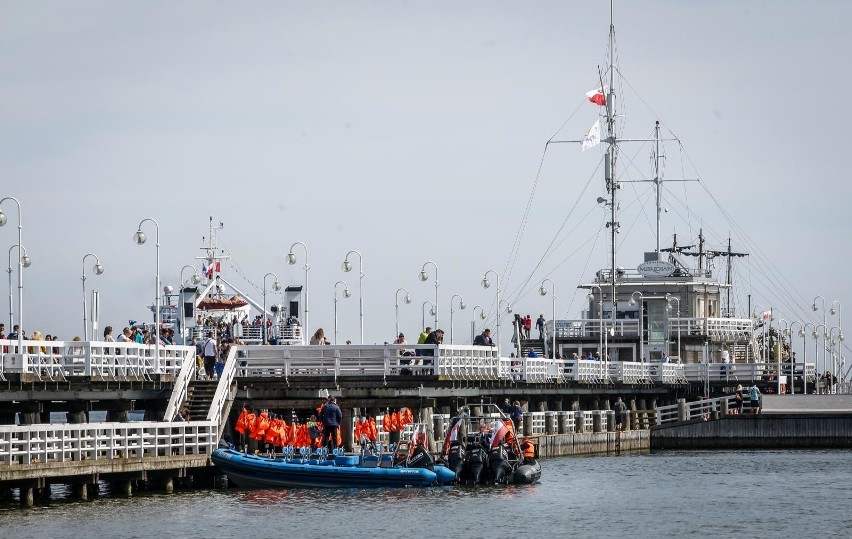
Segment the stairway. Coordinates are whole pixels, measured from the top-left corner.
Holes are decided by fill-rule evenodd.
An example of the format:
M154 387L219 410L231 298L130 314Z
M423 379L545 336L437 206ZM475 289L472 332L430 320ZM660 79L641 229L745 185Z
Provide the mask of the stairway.
M520 348L521 352L521 357L528 357L530 350L535 350L539 357L545 357L544 352L544 344L542 340L536 339L522 339Z
M217 389L218 381L212 380L192 380L189 385L185 402L181 408L188 408L191 420L206 420L210 411L211 406Z

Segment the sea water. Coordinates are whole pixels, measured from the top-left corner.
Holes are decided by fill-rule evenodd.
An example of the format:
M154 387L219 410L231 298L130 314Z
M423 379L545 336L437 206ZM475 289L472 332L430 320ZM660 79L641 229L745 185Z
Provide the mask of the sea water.
M119 537L124 538L313 537L391 537L492 538L515 537L557 538L578 537L851 537L852 529L852 451L833 450L667 451L636 455L544 459L542 479L537 485L494 487L442 487L419 489L309 489L253 490L232 489L178 490L174 494L146 491L125 499L111 494L107 484L101 486L101 496L89 502L73 501L64 487L55 486L51 501L38 501L33 509L19 509L15 500L0 501L0 538L24 538Z

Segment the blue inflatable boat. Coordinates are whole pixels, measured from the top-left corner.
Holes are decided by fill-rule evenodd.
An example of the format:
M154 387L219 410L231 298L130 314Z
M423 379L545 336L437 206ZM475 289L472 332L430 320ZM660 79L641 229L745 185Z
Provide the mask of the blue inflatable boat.
M249 488L308 487L323 488L379 488L440 485L454 483L455 473L443 466L430 464L426 467L391 466L391 456L348 456L340 455L325 459L273 458L248 454L229 449L219 448L212 453L212 460L237 486Z

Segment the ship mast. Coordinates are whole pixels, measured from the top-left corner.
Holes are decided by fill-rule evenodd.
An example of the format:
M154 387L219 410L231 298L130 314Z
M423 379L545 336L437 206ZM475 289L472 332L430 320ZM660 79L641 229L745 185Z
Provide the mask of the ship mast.
M604 169L606 188L609 195L610 219L606 226L610 228L611 242L611 293L612 305L611 318L614 322L617 318L616 279L616 236L618 232L619 224L616 218L617 205L616 193L620 186L616 180L616 165L618 153L618 143L615 128L615 97L614 80L615 76L614 63L614 36L613 7L611 1L611 19L609 37L610 60L609 67L609 85L606 102L607 126L607 139L608 147L605 154Z

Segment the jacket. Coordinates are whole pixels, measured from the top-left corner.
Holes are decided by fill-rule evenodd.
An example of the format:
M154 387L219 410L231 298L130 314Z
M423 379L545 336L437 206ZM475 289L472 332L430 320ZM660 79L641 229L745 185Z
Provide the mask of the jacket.
M342 421L342 413L338 405L333 402L328 402L323 408L320 418L322 422L325 426L339 426Z

